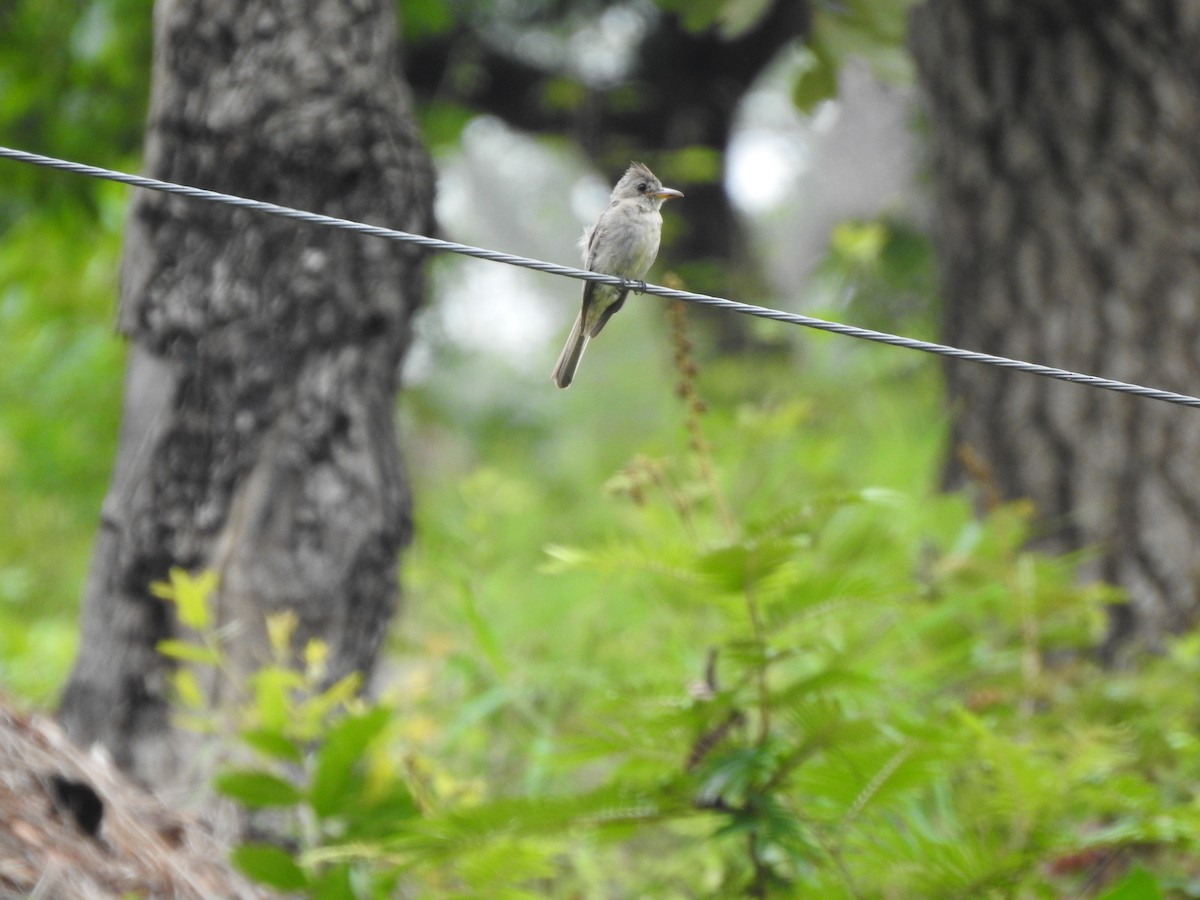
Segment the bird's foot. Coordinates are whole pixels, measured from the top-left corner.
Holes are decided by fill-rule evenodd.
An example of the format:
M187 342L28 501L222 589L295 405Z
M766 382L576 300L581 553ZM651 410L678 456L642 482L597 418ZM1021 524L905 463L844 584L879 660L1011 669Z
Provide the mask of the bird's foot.
M622 284L621 289L625 291L632 291L636 294L640 295L644 293L647 286L645 280L640 280L622 279Z

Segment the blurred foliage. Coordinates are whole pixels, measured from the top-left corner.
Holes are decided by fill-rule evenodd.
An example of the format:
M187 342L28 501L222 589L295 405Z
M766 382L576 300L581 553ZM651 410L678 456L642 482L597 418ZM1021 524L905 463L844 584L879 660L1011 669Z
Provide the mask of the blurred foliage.
M1200 673L1200 638L1182 638L1138 671L1102 672L1090 657L1114 592L1074 582L1075 559L1048 559L1024 549L1033 512L1027 504L1000 505L979 521L965 498L929 492L940 432L934 365L913 368L888 350L814 364L801 393L782 389L789 366L777 361L752 380L731 363L695 365L676 321L680 398L599 488L583 490L571 464L544 455L548 436L534 424L491 416L457 423L476 459L446 453L425 479L417 542L406 567L410 612L373 703L320 683L321 648L306 647L293 667L287 623L271 627L277 660L248 680L242 710L215 731L239 734L254 758L218 776L218 789L248 806L286 812L292 825L282 849L253 844L234 855L244 872L313 897L428 896L1139 897L1196 895L1198 702L1178 690ZM190 666L219 660L216 637L164 650ZM182 678L180 715L199 728L213 715ZM610 430L598 419L577 421L578 439L602 441ZM606 395L632 397L639 372L627 372L625 388L607 384ZM204 583L175 574L176 584L202 597Z
M711 148L693 146L665 152L659 155L661 161L657 164L665 183L681 183L694 184L711 183L719 181L722 174L722 161L719 153Z
M57 689L74 653L77 627L75 612L116 442L124 351L113 330L119 248L127 190L106 183L4 161L0 193L0 343L5 363L0 369L0 502L10 515L0 547L0 678L9 689L45 703ZM0 5L0 144L121 168L136 170L148 95L151 29L149 0L14 0Z
M845 2L817 2L811 34L801 52L801 63L793 88L792 99L801 111L811 111L819 102L833 98L837 92L839 70L853 55L865 59L878 78L897 83L912 83L913 65L906 44L908 13L917 0L845 0Z
M711 39L708 70L694 72L694 80L718 95L746 88L736 83L746 75L721 51L767 21L776 3L771 0L654 0L651 4L607 4L586 0L540 0L518 4L403 3L399 5L405 44L417 68L409 67L421 97L420 114L426 137L434 151L455 147L472 116L482 113L527 117L526 126L552 134L556 128L594 151L600 150L621 161L645 145L618 146L630 136L619 131L607 136L612 146L599 147L593 132L604 124L592 119L603 108L610 130L628 114L650 111L664 122L674 116L669 99L655 95L655 85L640 81L649 57L657 53L653 36L657 21L670 16L695 40ZM894 83L912 83L913 70L906 44L908 14L915 0L792 0L810 24L802 41L799 28L783 51L796 56L791 97L805 113L836 95L840 68L852 57L864 58L878 77ZM530 98L514 99L511 108L500 110L476 103L490 77L483 63L488 51L541 70L535 85L523 85L536 93L536 108L565 116L545 119L520 109ZM618 75L588 76L579 60L582 35L608 16L641 20L641 26L628 32L637 45L612 52ZM716 181L723 170L719 147L701 145L674 147L675 138L667 135L668 159L661 165L663 177L678 184ZM516 36L522 28L541 36L542 52L521 59ZM420 67L431 65L422 50L447 43L451 60L436 59L434 79ZM698 133L695 127L681 131L678 139L695 141ZM765 72L772 59L761 58L754 72ZM709 109L705 116L729 116L729 110Z
M6 145L106 166L130 163L140 149L149 86L151 47L151 0L11 0L0 5L0 132ZM5 163L3 189L0 193L0 235L23 215L42 214L61 203L81 205L95 214L100 189L95 181L76 177L51 176L32 167Z
M690 31L701 32L714 29L725 39L734 39L757 25L770 8L772 0L656 0L656 4L661 10L678 15L684 27Z
M863 221L849 220L839 223L832 231L828 255L816 271L812 291L842 316L864 327L886 330L899 330L914 336L937 339L937 304L930 301L938 293L932 260L933 251L928 236L916 230L911 223L889 217Z

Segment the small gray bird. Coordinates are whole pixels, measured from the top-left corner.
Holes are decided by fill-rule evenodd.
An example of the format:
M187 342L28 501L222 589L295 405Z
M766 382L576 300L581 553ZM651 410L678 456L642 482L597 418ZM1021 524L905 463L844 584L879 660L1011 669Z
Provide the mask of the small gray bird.
M658 178L643 164L634 161L614 188L609 203L594 226L585 232L581 243L585 269L634 281L642 280L656 257L659 248L662 220L659 210L666 199L684 197L680 191L663 187ZM597 336L609 319L624 303L628 290L605 284L585 282L581 309L552 374L552 379L559 388L566 388L571 384L589 340Z

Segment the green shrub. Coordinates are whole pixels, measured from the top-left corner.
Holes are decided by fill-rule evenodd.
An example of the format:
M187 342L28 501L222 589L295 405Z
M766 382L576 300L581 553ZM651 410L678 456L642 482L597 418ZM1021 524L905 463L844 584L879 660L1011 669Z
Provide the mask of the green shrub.
M1026 551L1033 510L1025 503L999 506L977 522L964 498L930 495L891 476L882 487L853 486L853 452L832 443L819 403L768 403L707 415L690 376L684 384L686 452L635 458L607 481L608 526L577 542L566 527L538 559L536 540L547 532L549 493L522 469L480 467L441 496L407 571L414 612L401 632L379 700L360 699L353 678L324 688L320 643L292 658L289 620L270 624L277 658L243 686L241 707L223 720L260 761L219 775L215 787L249 807L272 807L292 816L284 846L242 846L233 855L240 868L267 884L317 897L436 896L583 896L1054 897L1072 893L1135 897L1196 893L1189 860L1197 849L1195 701L1185 689L1200 666L1200 639L1184 640L1137 672L1105 672L1090 660L1113 592L1075 583L1073 561ZM176 680L184 714L197 728L211 720L189 666L221 666L221 646L201 617L206 584L176 572L166 594L203 637L201 644L163 647L183 665ZM592 526L580 515L574 534Z

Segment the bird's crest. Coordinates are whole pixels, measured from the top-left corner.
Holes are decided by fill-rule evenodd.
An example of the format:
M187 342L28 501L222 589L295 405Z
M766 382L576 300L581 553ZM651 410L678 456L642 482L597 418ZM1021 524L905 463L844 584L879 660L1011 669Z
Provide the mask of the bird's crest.
M655 176L647 166L640 162L632 161L626 172L626 176L633 175L637 177L641 177L653 179Z

